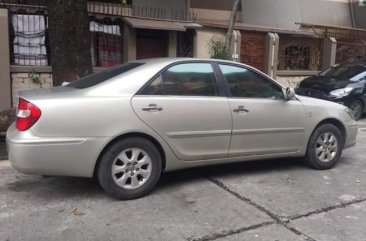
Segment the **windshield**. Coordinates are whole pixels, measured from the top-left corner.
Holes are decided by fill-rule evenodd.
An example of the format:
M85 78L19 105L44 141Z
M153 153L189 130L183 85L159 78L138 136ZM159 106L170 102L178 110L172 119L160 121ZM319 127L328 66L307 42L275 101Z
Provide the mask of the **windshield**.
M97 73L86 76L78 80L74 81L67 85L67 87L71 87L81 89L87 88L96 85L116 76L129 71L139 66L143 65L143 63L124 63L126 64L119 65L105 70Z
M355 77L361 76L365 71L366 73L366 67L365 67L361 65L339 65L341 66L337 66L331 67L320 73L320 76L331 77L333 77L339 79L348 79L353 81L357 81L361 79Z

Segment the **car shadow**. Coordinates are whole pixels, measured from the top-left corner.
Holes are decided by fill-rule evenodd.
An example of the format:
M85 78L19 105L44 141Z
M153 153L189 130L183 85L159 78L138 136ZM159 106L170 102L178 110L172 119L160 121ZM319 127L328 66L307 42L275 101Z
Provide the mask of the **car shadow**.
M303 163L300 158L283 158L281 159L276 159L260 160L244 162L232 163L200 167L181 170L162 174L160 181L157 188L159 191L168 188L172 186L180 185L184 185L185 183L190 182L204 178L206 179L223 177L231 175L253 175L267 173L275 171L283 171L302 168L307 168Z
M299 158L284 158L282 159L276 159L245 162L226 164L186 169L162 174L161 178L156 188L153 192L158 194L164 192L165 190L174 188L178 186L186 185L204 179L215 178L219 178L231 175L254 175L278 171L284 172L299 169L308 169ZM107 198L103 190L100 186L95 178L55 177L45 177L22 175L15 180L6 184L6 190L17 193L26 193L27 197L35 195L37 199L57 200L69 198ZM2 193L4 190L0 187Z
M9 191L16 195L20 195L24 194L29 198L45 199L52 201L53 200L58 200L70 198L85 197L95 197L99 195L103 195L103 191L96 180L88 178L68 177L48 177L25 175L21 174L16 176L16 180L13 180L5 184L5 188ZM0 184L0 186L1 193L6 191L2 188Z

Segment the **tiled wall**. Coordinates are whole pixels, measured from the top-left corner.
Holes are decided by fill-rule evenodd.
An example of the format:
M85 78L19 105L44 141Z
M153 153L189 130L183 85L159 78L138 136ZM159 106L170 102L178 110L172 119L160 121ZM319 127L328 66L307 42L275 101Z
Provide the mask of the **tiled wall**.
M14 107L17 103L17 99L19 92L20 91L32 89L40 88L40 84L36 84L32 82L31 78L29 77L29 73L12 73L11 75L12 87L12 102ZM53 84L52 79L52 74L48 73L40 73L40 78L39 76L40 81L42 84L42 88L47 88L52 87Z

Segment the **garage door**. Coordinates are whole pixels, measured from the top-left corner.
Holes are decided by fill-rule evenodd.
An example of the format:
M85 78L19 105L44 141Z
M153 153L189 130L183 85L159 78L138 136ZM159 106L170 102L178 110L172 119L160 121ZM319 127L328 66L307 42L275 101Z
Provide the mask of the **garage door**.
M168 31L153 30L141 29L137 29L136 44L136 58L139 59L150 58L163 57L167 57Z

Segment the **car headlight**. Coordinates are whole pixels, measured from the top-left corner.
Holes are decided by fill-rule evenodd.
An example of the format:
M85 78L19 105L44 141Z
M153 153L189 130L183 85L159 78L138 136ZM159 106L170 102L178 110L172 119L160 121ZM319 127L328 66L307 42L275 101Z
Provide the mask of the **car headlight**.
M353 88L351 87L346 87L344 88L335 90L330 92L330 95L332 95L336 97L343 97L348 95L352 92Z
M355 119L354 116L353 111L349 108L348 107L344 109L347 114L354 120Z

